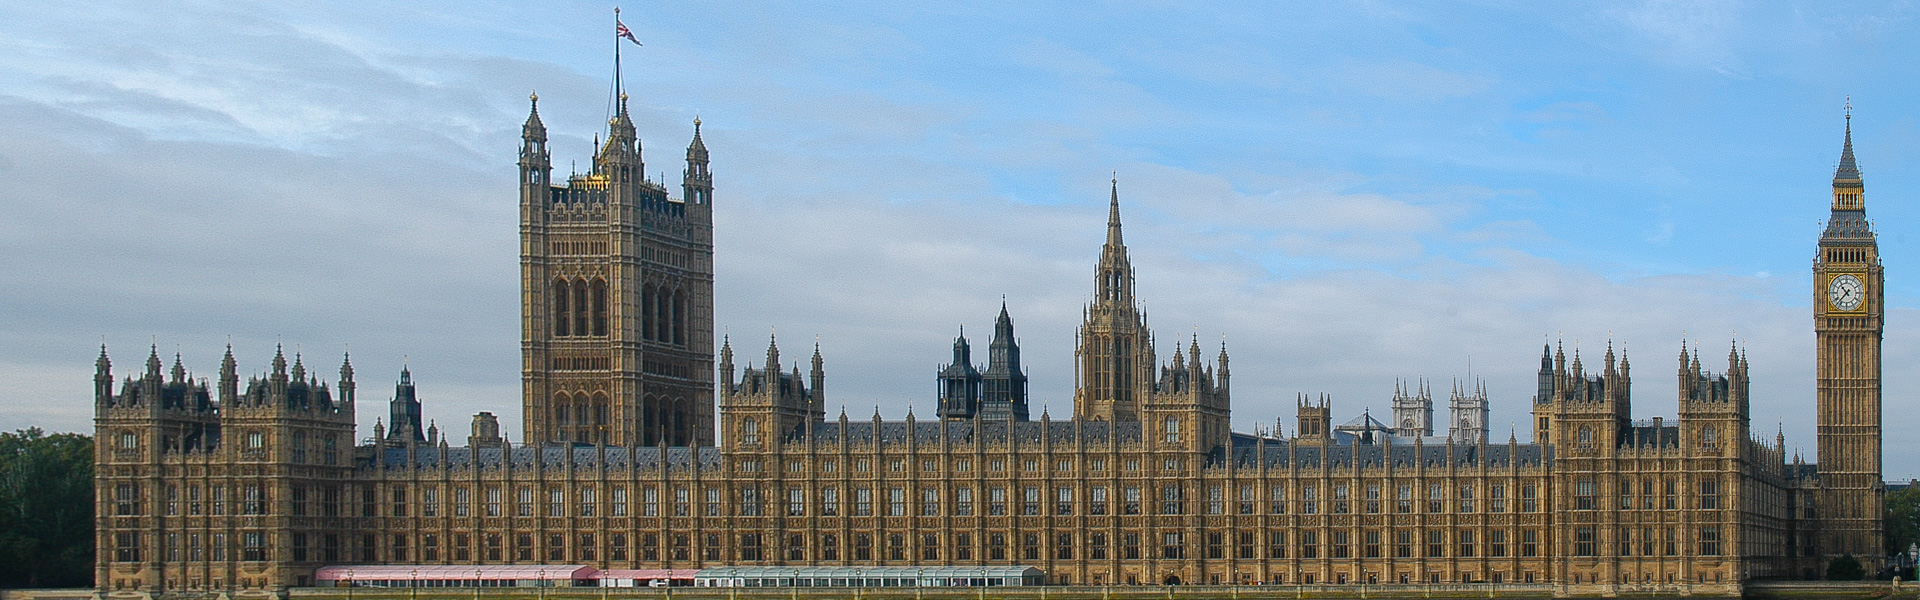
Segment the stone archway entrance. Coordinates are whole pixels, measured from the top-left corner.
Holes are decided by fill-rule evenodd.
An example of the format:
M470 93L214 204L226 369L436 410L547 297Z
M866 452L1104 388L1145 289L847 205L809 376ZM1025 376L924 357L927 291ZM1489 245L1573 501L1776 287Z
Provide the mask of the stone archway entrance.
M1169 574L1163 581L1163 585L1182 585L1182 580L1178 575L1174 574Z

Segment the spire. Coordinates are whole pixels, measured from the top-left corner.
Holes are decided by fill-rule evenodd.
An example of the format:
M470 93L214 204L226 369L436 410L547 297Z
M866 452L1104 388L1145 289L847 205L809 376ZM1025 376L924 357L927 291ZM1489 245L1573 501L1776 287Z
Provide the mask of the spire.
M530 92L530 113L523 127L523 139L531 139L546 140L547 132L537 110L538 94Z
M763 370L770 375L776 374L780 371L779 364L779 352L774 334L770 333L769 346L768 346L766 362L763 366ZM768 381L771 382L775 381L771 376Z
M693 122L695 128L695 132L687 151L687 158L689 162L706 163L709 159L709 154L702 138L701 129L701 120L696 117Z
M416 387L412 381L409 367L403 366L390 407L390 420L391 428L388 432L388 440L397 442L414 441L419 442L427 440L421 425L422 408L417 396Z
M271 364L274 375L276 379L284 380L286 371L286 362L284 358L283 348L280 344L276 344L276 352Z
M730 335L723 335L723 343L720 353L720 362L719 367L721 378L721 391L723 395L731 392L734 384L734 372L733 351L730 344Z
M1846 115L1845 135L1843 145L1843 149L1839 164L1834 175L1834 180L1836 184L1843 182L1858 182L1861 178L1855 160L1851 137L1851 104L1849 99L1845 107Z
M146 366L147 374L151 379L158 380L161 374L162 363L157 353L157 344L150 347L150 354Z
M1106 245L1113 247L1125 246L1122 239L1122 230L1119 205L1117 195L1117 172L1112 181L1110 197L1110 210Z
M301 353L297 351L291 373L291 378L296 381L304 381L306 378L306 373L301 358Z
M170 381L176 383L181 383L186 381L186 371L183 365L181 356L177 351L171 371L171 377Z
M112 387L113 381L111 371L111 362L108 356L106 346L103 340L100 353L96 360L95 386L96 402L100 404L109 404L112 400Z
M350 359L350 354L343 351L343 357L340 369L338 385L340 403L350 405L354 402L355 387L354 378L354 371Z

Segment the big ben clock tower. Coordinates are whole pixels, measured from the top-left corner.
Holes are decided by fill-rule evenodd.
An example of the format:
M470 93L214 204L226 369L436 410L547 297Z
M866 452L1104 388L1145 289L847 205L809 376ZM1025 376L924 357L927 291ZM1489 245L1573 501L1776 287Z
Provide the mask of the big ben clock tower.
M1884 327L1883 270L1878 257L1876 237L1864 215L1863 184L1851 146L1850 113L1841 159L1833 179L1831 214L1821 238L1814 266L1814 318L1817 353L1817 419L1818 463L1821 491L1816 513L1822 528L1821 550L1826 556L1849 554L1859 559L1871 574L1878 567L1882 538L1882 447L1881 346Z

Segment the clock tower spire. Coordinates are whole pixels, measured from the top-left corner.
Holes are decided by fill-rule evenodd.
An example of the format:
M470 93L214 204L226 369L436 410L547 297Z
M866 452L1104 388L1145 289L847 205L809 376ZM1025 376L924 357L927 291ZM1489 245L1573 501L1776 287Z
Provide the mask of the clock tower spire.
M1819 241L1814 267L1814 318L1817 359L1817 435L1819 482L1819 554L1830 558L1845 553L1859 558L1870 573L1877 570L1882 540L1882 399L1883 275L1875 235L1864 215L1864 188L1852 147L1849 103L1843 150L1833 178L1831 214Z

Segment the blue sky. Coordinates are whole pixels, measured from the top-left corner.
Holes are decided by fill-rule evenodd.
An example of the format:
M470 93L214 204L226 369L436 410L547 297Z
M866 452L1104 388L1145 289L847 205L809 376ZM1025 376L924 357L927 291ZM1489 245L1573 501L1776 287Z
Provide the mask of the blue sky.
M958 325L985 331L1004 293L1023 339L1037 402L1064 416L1071 395L1073 330L1091 287L1109 179L1116 171L1142 295L1164 352L1192 334L1234 352L1236 428L1291 420L1294 393L1333 393L1337 419L1386 406L1396 379L1483 377L1493 395L1495 424L1522 423L1541 343L1553 338L1597 356L1610 338L1635 360L1635 417L1673 415L1673 360L1684 335L1720 357L1737 335L1754 363L1754 432L1812 452L1811 257L1840 144L1843 102L1853 97L1857 149L1888 270L1887 455L1920 451L1912 407L1920 388L1920 288L1903 273L1918 268L1920 126L1915 109L1920 9L1909 3L1622 2L1618 3L845 3L792 5L746 2L624 5L627 23L647 45L626 49L626 82L652 171L674 176L695 115L703 120L717 181L719 327L755 355L773 327L792 358L818 335L829 366L829 401L859 415L932 410L933 376ZM123 374L154 344L208 375L230 336L245 372L261 370L278 340L330 369L350 343L366 390L410 360L429 414L458 434L474 410L495 410L517 431L518 399L513 154L529 91L538 90L559 165L585 159L610 105L611 4L574 2L263 3L16 3L0 14L0 248L13 258L0 265L0 428L88 429L90 360L104 336ZM1889 478L1920 477L1915 467L1889 460Z

